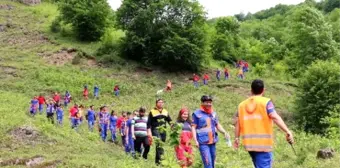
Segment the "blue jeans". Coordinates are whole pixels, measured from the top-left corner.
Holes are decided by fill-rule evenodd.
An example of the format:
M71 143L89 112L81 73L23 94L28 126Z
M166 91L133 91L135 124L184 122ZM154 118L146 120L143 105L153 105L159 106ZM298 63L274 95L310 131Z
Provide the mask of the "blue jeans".
M39 112L42 113L43 109L43 104L39 104Z
M225 74L225 79L226 81L229 77L229 75L227 74Z
M97 98L99 94L99 92L94 92L94 97L96 97Z
M216 77L219 82L220 80L220 75L217 75Z
M113 127L110 128L111 134L111 139L114 143L116 140L116 128L111 128Z
M63 116L61 115L57 115L57 120L58 124L62 125Z
M253 151L249 152L249 153L252 159L253 163L255 167L256 168L271 168L272 166L273 155L272 152L254 152Z
M119 89L118 91L114 91L115 96L119 96L120 92Z
M206 85L208 84L208 80L203 80L203 84Z
M194 81L194 87L197 88L199 87L199 85L197 81Z
M204 168L215 168L216 151L216 147L215 144L200 144L199 147L199 149L203 163L204 163Z
M127 143L125 145L125 151L126 153L130 153L134 154L134 141L131 134L130 136L128 135L127 134L128 138L127 136L128 140Z
M91 132L93 132L94 125L95 121L89 120L88 123L88 127Z
M106 141L107 133L108 124L104 124L102 123L100 124L101 126L101 136L103 141L105 142Z
M244 75L238 75L239 80L240 79L244 79Z

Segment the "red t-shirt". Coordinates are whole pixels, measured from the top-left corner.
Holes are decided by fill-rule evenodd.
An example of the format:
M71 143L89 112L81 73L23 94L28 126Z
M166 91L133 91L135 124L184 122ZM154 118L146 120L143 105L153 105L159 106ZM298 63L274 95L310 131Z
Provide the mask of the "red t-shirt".
M44 104L46 100L45 99L42 95L41 97L38 97L38 100L39 104Z
M53 99L55 102L59 102L60 100L60 96L58 95L54 95Z
M78 111L79 110L75 107L72 107L70 110L70 115L71 117L75 117L75 116Z
M199 76L195 75L193 77L193 81L195 81L195 82L199 80Z
M204 79L207 80L209 80L209 76L208 75L204 75Z
M119 128L121 128L122 123L125 119L125 118L121 116L121 117L118 118L116 127Z

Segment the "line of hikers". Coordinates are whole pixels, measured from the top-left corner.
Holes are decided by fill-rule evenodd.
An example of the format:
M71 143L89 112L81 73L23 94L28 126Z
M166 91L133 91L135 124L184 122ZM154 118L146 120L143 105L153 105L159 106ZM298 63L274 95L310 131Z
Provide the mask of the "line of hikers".
M243 80L245 77L245 73L249 71L249 66L247 62L243 60L241 60L236 64L236 68L238 68L237 78ZM195 74L194 73L192 78L194 86L196 88L200 87L199 86L199 82L200 78L199 75ZM208 73L204 73L202 81L203 81L203 85L208 85L208 81L210 80ZM231 77L228 67L224 68L224 79L227 80ZM215 75L217 80L220 81L221 79L221 70L219 69L217 69Z
M117 143L117 130L119 131L125 151L135 157L139 155L146 159L154 138L158 138L165 143L167 137L166 132L160 131L159 127L165 127L170 124L171 128L176 124L180 124L182 129L180 137L180 143L174 147L178 162L182 168L191 166L193 162L193 151L191 142L193 141L198 148L205 168L214 168L216 157L216 144L218 141L218 132L222 133L225 139L229 142L230 136L224 129L220 123L216 111L213 110L213 97L205 95L201 96L201 106L191 114L188 108L181 108L178 114L177 121L173 123L168 111L164 107L164 103L163 99L157 99L155 107L151 110L147 116L146 109L142 107L132 113L128 112L123 112L120 118L113 109L109 115L109 110L107 106L101 106L99 112L95 114L94 106L90 106L86 116L88 122L89 130L92 132L97 118L101 137L103 141L107 141L107 131L110 130L111 134L111 140ZM251 90L252 96L243 101L238 105L238 109L233 119L234 128L234 148L237 149L240 145L242 138L242 145L249 154L256 168L271 168L273 159L273 121L286 135L286 139L290 144L294 143L293 135L282 119L276 112L273 103L269 98L263 97L264 91L264 84L262 80L254 80L251 85ZM70 110L70 116L73 128L76 128L81 121L78 115L83 107L75 105ZM156 143L156 153L155 161L158 166L163 158L164 150L160 143ZM54 106L50 103L49 106L52 110ZM55 106L60 109L60 104Z

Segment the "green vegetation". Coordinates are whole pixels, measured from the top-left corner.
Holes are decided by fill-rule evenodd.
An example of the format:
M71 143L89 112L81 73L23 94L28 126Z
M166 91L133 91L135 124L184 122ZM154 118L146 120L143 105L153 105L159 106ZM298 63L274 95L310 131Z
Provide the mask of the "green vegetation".
M110 7L106 0L90 0L92 1L84 0L63 0L59 2L60 18L58 17L56 21L57 23L61 21L65 22L65 24L71 24L72 28L76 35L80 40L89 41L95 41L99 39L103 34L105 30L109 25L109 19L113 19L113 14L111 11ZM108 15L112 15L111 17Z
M340 89L339 91L340 83L339 78L340 74L339 70L340 68L339 64L334 63L329 61L323 62L324 61L319 61L310 66L304 74L300 79L298 86L297 93L297 113L300 125L307 132L311 132L321 134L327 132L325 131L331 124L331 122L322 122L325 117L329 117L331 115L331 111L335 112L336 106L340 106L339 94L340 96ZM333 116L335 118L337 117Z
M125 154L120 146L102 142L97 132L92 133L88 132L86 122L82 124L78 132L71 131L66 108L63 128L47 122L45 115L39 115L34 118L28 116L29 103L32 97L39 94L50 95L55 91L64 92L69 89L74 102L88 106L94 104L97 108L104 103L117 111L138 109L141 105L151 109L154 105L156 91L164 87L167 79L172 79L174 86L173 92L162 95L166 102L166 107L174 120L181 107L185 105L192 111L199 106L201 94L210 94L215 97L214 108L218 113L220 122L228 132L233 132L232 117L237 109L237 105L249 95L250 82L257 77L264 79L266 87L266 95L274 101L276 109L293 130L296 142L297 157L293 152L282 133L276 128L275 133L274 168L299 168L338 167L340 158L338 149L340 145L338 125L339 121L338 84L338 69L337 54L340 45L336 42L334 26L338 26L336 14L340 9L334 9L331 13L324 14L309 6L290 6L288 10L275 15L269 15L261 19L247 19L239 24L239 30L234 32L236 26L230 23L231 18L222 18L220 22L225 24L205 23L199 4L186 1L173 1L169 9L192 7L199 20L183 27L184 21L173 18L163 18L173 26L159 25L161 29L151 29L150 35L162 35L163 51L156 47L146 51L150 56L149 64L159 63L154 58L151 51L157 51L162 56L189 56L184 59L193 57L200 61L191 63L188 69L206 68L228 66L231 71L231 80L218 82L215 78L207 85L194 90L191 82L187 80L191 73L163 73L159 70L150 70L134 62L124 59L126 49L130 49L126 40L133 37L133 44L144 45L130 29L120 30L111 24L99 41L91 42L79 42L72 26L63 23L50 26L60 14L57 5L46 2L36 6L27 6L8 0L0 1L0 24L6 25L0 35L1 54L0 59L0 156L1 160L42 155L47 162L61 160L57 167L154 167L154 144L152 147L147 161L133 159ZM252 62L251 72L246 74L246 79L241 81L236 79L236 69L232 69L222 58L214 59L209 51L214 51L212 43L215 35L238 39L234 41L224 40L233 47L220 46L223 53L235 51L230 59L244 58ZM225 168L252 167L250 158L244 150L235 151L227 146L222 138L217 145L216 168ZM306 44L301 41L289 41L299 34L290 28L295 26L313 30L308 39L316 40L316 46L308 47L308 64L302 66L309 67L300 79L292 77L296 70L289 64L302 60L298 52L300 47ZM309 108L303 116L315 115L321 122L312 123L322 125L326 136L305 133L303 128L297 124L294 112L301 110L296 106ZM170 138L164 145L166 152L163 167L178 168L172 144L177 142ZM101 89L99 101L91 98L87 102L81 98L83 84L88 84L91 92L94 85L98 84ZM326 147L335 148L335 158L325 160L315 159L317 151ZM317 29L310 24L300 25L299 14L306 12L315 22ZM38 132L37 136L16 133L17 128L29 125ZM201 168L202 164L196 148L193 168ZM112 90L115 83L121 87L121 96L117 98L113 96ZM323 97L331 104L323 110L313 104L318 103L323 106L326 102ZM149 8L139 11L146 14L155 14ZM306 88L312 88L301 102ZM152 26L152 23L142 22L139 26ZM327 62L312 63L315 59L323 59ZM57 34L51 31L52 27L59 28ZM217 31L218 24L227 31ZM317 48L323 55L313 54ZM175 68L185 65L181 64L172 64ZM6 5L13 6L11 10L6 9ZM137 17L145 17L149 15L138 14ZM190 9L187 16L193 16ZM119 10L123 13L124 6ZM115 18L119 20L120 13ZM7 166L11 167L25 167L23 166ZM326 26L331 23L332 28ZM142 59L149 55L143 55ZM179 136L173 133L173 137Z

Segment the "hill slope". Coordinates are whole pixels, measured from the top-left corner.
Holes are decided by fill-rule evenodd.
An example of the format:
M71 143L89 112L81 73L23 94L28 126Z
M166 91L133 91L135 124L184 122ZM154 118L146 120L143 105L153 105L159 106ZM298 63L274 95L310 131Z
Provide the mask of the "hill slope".
M213 79L209 85L195 89L185 76L180 74L165 74L158 71L150 72L146 71L132 63L127 62L123 65L114 65L107 69L94 61L92 56L99 45L98 43L80 43L70 37L65 32L64 37L49 32L49 26L57 13L56 6L49 4L42 4L38 6L30 7L9 1L0 1L0 22L1 26L0 43L1 52L0 61L0 152L1 164L9 163L17 158L28 158L39 155L46 160L37 167L46 167L50 165L60 167L115 167L119 168L128 167L154 167L154 146L151 150L148 161L140 160L136 161L125 155L121 147L110 143L102 143L97 132L89 133L85 122L81 127L78 133L70 129L69 121L65 118L63 127L52 125L46 121L45 115L39 115L34 118L27 116L30 99L37 94L51 95L55 90L63 93L68 89L76 102L87 106L93 104L97 107L103 104L110 105L111 109L118 111L127 110L131 111L143 105L150 109L154 104L156 91L164 87L166 79L171 79L174 84L174 92L162 95L166 102L166 106L174 120L178 111L184 104L192 110L199 106L199 99L202 94L211 94L215 96L214 106L224 127L232 134L231 120L239 102L248 96L250 81L256 77L249 73L246 80L240 81L235 79L235 70L231 80L218 82ZM318 148L339 146L339 141L326 139L302 133L296 133L296 148L298 156L294 155L290 147L285 141L283 134L276 130L276 145L274 166L279 168L298 167L338 167L339 156L330 160L324 161L314 159ZM266 95L274 100L277 109L287 120L291 119L294 91L291 83L266 79ZM217 162L217 167L252 167L247 153L242 150L234 151L225 145L223 139L218 143ZM82 86L87 83L91 88L97 83L101 88L100 100L91 99L85 102L81 97ZM173 147L165 144L166 154L165 167L178 167L174 156ZM120 98L113 97L112 89L115 84L119 84L122 90ZM202 167L198 151L195 149L195 168ZM73 66L72 62L78 64Z

